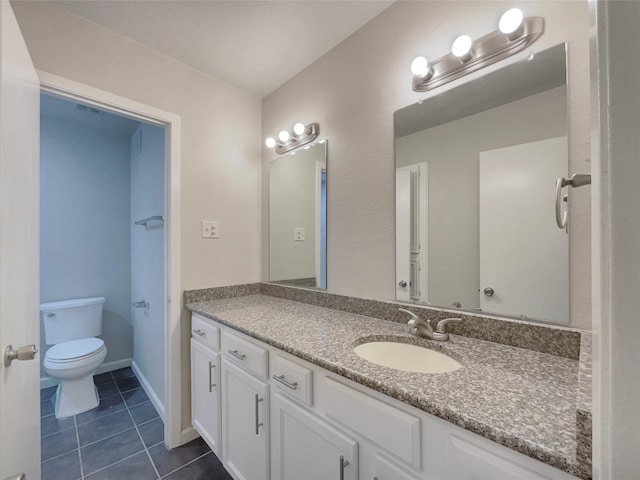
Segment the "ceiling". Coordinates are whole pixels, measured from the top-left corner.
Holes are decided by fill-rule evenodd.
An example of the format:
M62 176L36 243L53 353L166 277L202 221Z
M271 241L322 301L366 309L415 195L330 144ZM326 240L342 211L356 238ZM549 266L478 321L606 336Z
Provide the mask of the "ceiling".
M385 0L358 0L282 1L268 0L258 1L124 0L54 0L55 4L73 13L105 27L220 80L263 97L269 94L348 37L394 2Z

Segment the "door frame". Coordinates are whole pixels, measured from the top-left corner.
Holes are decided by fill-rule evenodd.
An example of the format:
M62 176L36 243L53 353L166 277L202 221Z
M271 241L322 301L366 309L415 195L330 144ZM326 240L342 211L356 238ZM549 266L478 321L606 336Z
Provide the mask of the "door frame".
M37 70L42 92L64 99L79 102L112 113L159 126L165 128L165 280L167 305L165 323L165 422L164 431L165 443L170 449L178 446L193 438L190 428L183 433L181 422L182 401L181 394L182 377L181 358L181 331L180 327L181 309L180 221L180 183L181 141L181 119L179 115L62 77L41 70Z

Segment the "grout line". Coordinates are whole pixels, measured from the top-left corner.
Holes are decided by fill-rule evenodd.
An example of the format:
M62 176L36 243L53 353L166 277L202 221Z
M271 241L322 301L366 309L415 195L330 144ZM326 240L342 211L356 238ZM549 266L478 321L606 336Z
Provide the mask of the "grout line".
M78 447L78 453L81 479L84 480L84 471L83 467L81 450L80 445L79 433L77 425L76 417L74 414L74 422L76 434L76 439Z
M74 428L75 428L75 416L74 418L74 426L68 427L46 435L41 435L41 439L44 439L60 433L65 432Z
M154 417L154 418L141 423L137 424L139 427L145 425L161 418L158 416L156 417Z
M122 392L120 392L123 402L125 403L126 409L133 423L139 438L150 462L158 479L161 477L157 468L152 458L148 449L132 415L130 410L129 405L127 405Z
M100 442L118 435L129 431L133 429L133 427L132 427L121 431L102 438L100 438L100 439L84 445L82 445L82 448L90 446Z
M73 449L66 452L49 458L45 460L42 460L42 458L40 464L46 463L50 461L58 458L73 452L74 451L79 449Z
M213 453L213 451L209 450L209 451L190 461L173 470L169 472L161 478L165 478L174 473L191 464L195 462L208 455Z

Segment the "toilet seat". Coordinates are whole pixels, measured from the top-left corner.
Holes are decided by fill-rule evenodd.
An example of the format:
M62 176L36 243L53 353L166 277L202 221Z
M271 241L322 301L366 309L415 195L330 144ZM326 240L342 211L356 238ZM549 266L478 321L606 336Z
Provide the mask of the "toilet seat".
M93 337L59 343L51 347L47 352L45 358L49 363L61 364L73 362L80 360L84 360L101 354L106 348L102 339Z

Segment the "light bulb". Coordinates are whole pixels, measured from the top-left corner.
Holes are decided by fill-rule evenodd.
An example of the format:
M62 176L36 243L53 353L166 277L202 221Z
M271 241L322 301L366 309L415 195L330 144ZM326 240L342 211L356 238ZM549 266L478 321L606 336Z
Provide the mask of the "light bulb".
M461 35L454 41L452 45L451 51L457 58L463 59L469 56L471 49L472 42L471 38L467 35Z
M302 123L297 123L293 126L293 130L296 135L302 135L305 131L305 125Z
M266 139L265 144L267 147L268 148L274 148L276 144L276 142L274 138L270 137Z
M499 24L499 28L500 32L506 35L507 37L517 31L522 24L523 18L523 14L521 10L517 8L512 8L505 12L500 19Z
M416 57L413 61L411 65L411 72L415 75L420 77L424 77L428 74L430 69L426 57Z
M283 142L287 142L289 140L290 136L290 135L287 131L283 130L278 134L278 138Z

